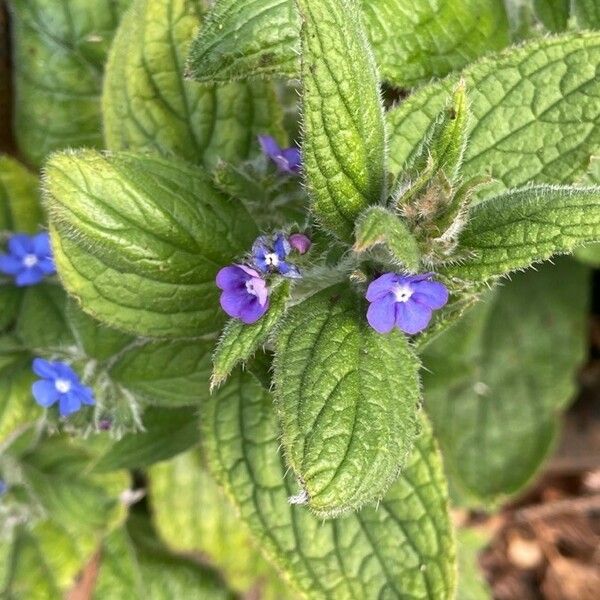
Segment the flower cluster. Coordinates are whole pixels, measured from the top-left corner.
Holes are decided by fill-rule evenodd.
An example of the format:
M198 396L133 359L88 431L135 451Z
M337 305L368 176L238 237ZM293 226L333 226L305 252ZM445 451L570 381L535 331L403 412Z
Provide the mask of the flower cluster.
M432 280L433 274L429 273L416 275L404 275L396 273L386 273L373 281L369 286L365 297L370 303L367 315L367 319L371 327L376 331L383 334L388 333L395 327L408 334L415 334L425 329L428 325L432 317L433 310L442 308L448 302L448 290L443 284Z
M279 232L271 238L266 236L259 237L253 245L249 265L235 264L223 268L217 273L216 284L222 291L220 302L222 308L229 316L239 319L246 324L252 324L259 320L267 311L269 307L269 290L266 278L271 275L278 275L288 278L296 279L302 277L299 269L288 260L293 251L303 255L310 249L311 243L308 237L302 234L294 234L289 237Z
M286 148L282 149L273 137L266 135L260 135L258 139L264 154L274 162L280 172L286 174L299 174L301 167L301 154L299 149L294 147Z
M60 362L50 362L37 357L33 362L33 372L42 379L33 384L32 389L33 395L37 403L46 409L58 403L60 417L66 417L80 410L83 405L95 405L92 388L84 386L76 372L67 364Z
M56 271L53 259L48 233L43 232L35 235L30 235L19 233L12 236L8 243L8 253L0 255L0 272L13 278L18 287L36 285L48 276L53 275Z

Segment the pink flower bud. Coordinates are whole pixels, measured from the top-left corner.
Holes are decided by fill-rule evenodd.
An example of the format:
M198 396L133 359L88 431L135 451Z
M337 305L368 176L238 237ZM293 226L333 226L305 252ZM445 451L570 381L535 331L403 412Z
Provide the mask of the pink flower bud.
M310 250L312 243L310 239L306 235L298 233L290 235L289 240L290 246L300 253L300 254L304 254Z

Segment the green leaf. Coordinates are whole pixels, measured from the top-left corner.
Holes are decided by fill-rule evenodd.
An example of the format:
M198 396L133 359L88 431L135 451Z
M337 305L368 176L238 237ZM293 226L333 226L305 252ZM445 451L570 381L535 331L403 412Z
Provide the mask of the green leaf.
M410 271L417 272L420 264L420 252L417 242L400 216L382 207L378 206L366 209L360 216L356 224L356 241L353 248L355 252L363 252L380 244L384 244L394 260L402 265Z
M435 77L440 77L460 68L490 51L503 49L509 43L507 15L502 0L456 0L441 2L402 0L362 0L365 21L381 74L382 78L400 87L409 88Z
M26 160L38 167L50 152L68 147L89 146L101 147L102 143L100 97L105 57L120 16L130 0L64 0L58 4L53 0L10 0L13 17L15 104L15 131L20 149Z
M20 308L15 332L25 347L36 353L42 352L51 354L75 345L75 340L66 320L65 313L67 301L67 297L63 289L58 285L50 283L42 283L25 289L22 303Z
M566 30L570 12L570 8L571 0L533 0L534 9L536 14L539 19L547 29L553 32L560 32Z
M585 246L579 247L575 249L574 253L575 257L584 263L594 267L600 267L600 244L591 244ZM595 156L591 159L588 173L581 179L580 183L583 185L587 185L600 187L600 157Z
M80 301L82 308L97 319L119 329L148 336L187 337L216 333L224 321L214 280L218 269L245 251L251 244L257 233L251 217L240 204L230 201L218 193L207 178L198 169L184 163L146 156L137 156L126 153L103 155L90 151L54 155L46 167L46 202L49 210L56 264L65 288Z
M384 79L403 87L411 87L434 76L442 76L464 65L488 51L502 48L508 44L508 25L505 11L501 0L456 0L442 3L420 2L416 4L407 0L363 0L362 4L365 26ZM300 22L292 0L269 0L265 2L241 2L234 0L218 0L205 26L194 40L188 61L188 71L191 77L201 82L226 81L235 79L269 75L297 76L300 71Z
M485 577L479 564L479 554L490 541L490 537L489 533L475 529L460 528L457 532L458 578L458 590L457 597L461 600L492 600L492 592L485 579Z
M598 4L597 0L573 0L573 12L578 26L583 29L600 29L600 4Z
M323 517L354 509L381 498L405 463L413 444L417 426L417 415L420 398L418 371L420 365L409 346L406 336L397 330L385 336L376 333L367 323L362 302L345 286L326 289L291 309L277 334L275 368L275 404L282 430L282 445L290 466L308 497L308 504L315 513Z
M202 82L209 83L217 81L224 82L256 75L280 75L294 77L299 71L298 57L299 45L300 19L293 0L269 0L265 2L230 0L217 0L209 18L194 40L190 48L187 69L190 77Z
M0 155L0 230L26 233L31 234L36 233L44 220L39 199L39 182L38 178L17 161L7 156Z
M211 380L211 388L217 387L224 382L238 363L247 361L267 339L269 335L278 325L285 313L290 294L290 286L289 282L283 282L271 292L269 309L265 316L253 325L247 325L237 319L231 319L226 326L215 350L213 357L213 370Z
M114 358L128 346L135 343L135 338L100 323L82 311L74 301L68 301L65 310L65 319L81 352L88 358L103 362Z
M556 266L546 265L537 272L518 274L428 347L423 358L426 368L424 378L425 404L441 446L448 472L454 484L476 503L500 501L505 495L517 492L531 479L548 453L557 428L557 414L571 399L575 391L575 373L585 356L585 322L587 313L588 271L571 260L561 259Z
M34 511L35 518L27 517L27 526L17 525L8 539L0 540L0 554L7 552L10 557L9 566L4 589L0 589L0 595L13 598L35 598L53 600L62 596L71 586L80 570L96 551L102 538L124 521L126 510L118 496L128 488L129 480L125 472L117 472L106 475L94 475L87 472L92 453L82 445L57 437L44 441L35 448L18 459L18 473L13 481L8 477L9 491L2 501L9 513L17 501Z
M37 408L32 398L31 387L34 379L31 369L31 356L21 349L17 339L4 335L0 340L0 448L7 439L27 424L38 418L42 413L41 409Z
M591 155L598 152L600 133L597 123L600 118L600 82L594 66L600 61L600 34L586 33L536 40L492 58L482 60L463 72L473 117L469 144L464 155L462 176L466 179L488 175L497 180L495 185L485 187L486 195L492 196L510 188L532 183L569 183L578 180L587 170ZM393 171L398 173L446 103L458 80L457 75L424 87L388 114L390 141L389 155Z
M201 417L202 437L210 469L233 500L264 553L295 587L308 598L359 598L363 600L398 597L452 599L455 580L454 545L447 509L447 494L440 459L428 425L424 421L421 434L402 474L378 505L365 508L342 519L323 521L304 507L288 504L288 497L297 492L297 484L279 455L280 434L273 414L271 397L250 374L238 374L209 401L203 404Z
M439 272L468 280L482 282L549 258L554 255L570 252L576 246L587 242L600 241L600 188L580 188L540 186L511 191L501 196L484 201L471 209L469 220L459 239L458 251L466 257L461 263L446 267Z
M115 531L105 542L102 549L99 573L92 597L98 600L110 598L162 600L201 598L203 600L233 600L233 596L220 581L216 573L192 559L172 554L157 540L146 517L133 517L127 526Z
M274 571L262 558L251 542L246 526L237 516L235 508L206 470L197 449L180 455L171 461L155 464L149 471L149 493L154 523L160 536L175 553L200 554L224 575L228 583L238 592L245 593L256 587L261 589L261 598L274 600L294 597L287 592Z
M183 407L174 409L150 408L144 412L144 432L129 433L109 447L94 466L94 471L100 473L123 469L134 469L148 466L161 461L166 460L188 449L197 443L199 438L198 425L196 415L197 409L190 407Z
M183 66L191 38L200 25L201 0L135 0L131 9L122 20L108 60L103 103L106 145L112 150L156 151L168 155L176 155L192 162L214 167L220 159L238 162L258 150L256 135L267 132L282 136L281 120L282 116L271 84L267 82L239 83L218 87L202 87L195 83L184 81Z
M178 341L162 341L134 344L113 361L109 373L112 380L149 404L172 408L177 406L196 405L207 398L210 393L208 383L211 371L211 352L212 342L204 340L180 340Z
M313 208L319 220L341 239L352 240L355 219L367 205L377 203L385 196L385 135L383 113L379 92L377 71L362 28L361 20L355 0L297 0L303 20L302 37L303 128L303 167Z

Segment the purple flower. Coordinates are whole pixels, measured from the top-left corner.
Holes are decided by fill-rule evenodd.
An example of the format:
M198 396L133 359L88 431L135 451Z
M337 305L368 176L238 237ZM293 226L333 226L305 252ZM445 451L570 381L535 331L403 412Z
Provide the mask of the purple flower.
M268 290L266 282L257 271L244 265L233 265L222 268L218 273L216 279L217 286L223 291L220 298L221 307L230 316L239 319L246 324L251 324L259 320L267 312L269 305Z
M13 277L17 286L30 286L38 283L48 276L56 272L50 245L49 234L44 232L32 236L25 234L15 234L9 239L8 246L9 253L0 255L0 272Z
M299 173L301 166L301 154L298 148L293 147L282 149L273 137L266 135L260 135L258 139L264 154L274 162L281 173L295 174Z
M301 278L299 270L293 265L289 264L286 260L292 249L289 240L282 234L278 234L271 240L265 236L259 237L255 242L252 249L252 264L259 270L264 273L271 273L275 272L289 278Z
M36 402L43 407L47 408L58 402L60 416L66 417L80 410L82 405L95 405L92 389L81 384L78 374L66 364L61 362L50 362L36 357L33 362L33 372L42 379L33 383L32 390Z
M441 283L432 281L432 273L417 275L405 275L394 273L386 273L373 281L368 288L366 297L370 304L367 314L367 319L371 327L379 333L388 333L396 326L406 334L415 334L425 329L431 320L433 310L443 307L448 302L448 289Z
M297 251L298 253L303 255L309 251L312 245L311 239L304 234L296 233L289 236L289 243L291 247Z

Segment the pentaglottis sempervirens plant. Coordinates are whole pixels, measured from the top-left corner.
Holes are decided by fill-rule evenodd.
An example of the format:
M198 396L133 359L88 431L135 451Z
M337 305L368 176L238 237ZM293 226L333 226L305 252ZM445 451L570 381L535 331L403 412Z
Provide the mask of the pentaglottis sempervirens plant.
M600 153L600 14L594 2L575 0L567 10L542 1L519 13L498 0L421 1L389 0L150 0L88 1L10 0L16 101L14 130L22 157L39 175L8 156L0 157L0 217L2 236L0 303L0 589L11 598L61 598L85 566L94 572L94 598L233 598L250 590L264 598L460 598L450 505L490 507L523 488L539 469L555 438L560 411L573 395L573 374L584 358L589 267L570 258L548 259L575 251L584 262L596 262L600 237L600 191L596 156ZM128 508L141 496L133 481L148 495L146 504Z

